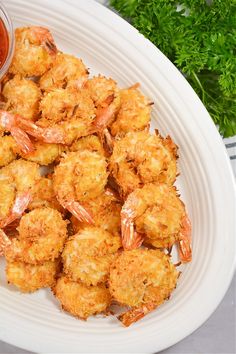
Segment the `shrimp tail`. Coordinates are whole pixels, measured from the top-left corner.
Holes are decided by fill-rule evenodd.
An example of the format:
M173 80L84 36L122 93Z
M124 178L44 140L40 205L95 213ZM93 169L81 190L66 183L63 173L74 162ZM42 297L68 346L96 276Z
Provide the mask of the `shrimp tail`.
M88 223L89 224L94 224L94 221L92 217L88 211L80 204L78 202L71 200L73 201L60 201L61 205L66 209L72 213L79 221Z
M31 200L31 194L28 190L27 192L23 192L23 193L18 195L15 200L13 207L9 215L5 218L0 221L0 228L3 228L10 224L17 219L21 217L21 216L28 206Z
M4 252L6 248L7 247L11 245L11 241L10 240L2 229L0 229L0 256L3 256L4 254Z
M118 318L126 328L127 327L136 322L152 311L158 306L153 303L149 303L145 305L140 306L142 307L132 309L121 315Z
M121 213L121 224L122 242L123 248L126 250L130 250L135 249L140 247L143 241L143 237L135 231L134 227L134 223L133 218L134 220L134 212L131 208L127 207L127 202L123 207Z
M190 262L192 259L191 240L191 223L189 218L186 214L182 219L181 226L182 224L181 230L179 234L179 239L178 243L179 249L179 255L182 262Z

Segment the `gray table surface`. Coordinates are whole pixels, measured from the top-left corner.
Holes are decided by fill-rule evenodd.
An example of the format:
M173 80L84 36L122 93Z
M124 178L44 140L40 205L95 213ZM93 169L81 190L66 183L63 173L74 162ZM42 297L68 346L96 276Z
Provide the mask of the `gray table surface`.
M175 353L184 354L186 353L191 354L232 354L236 353L236 340L235 336L236 322L236 307L235 303L236 295L236 277L235 275L230 287L220 305L209 319L197 330L192 334L177 344L161 352L161 354L177 354ZM0 354L16 353L19 354L32 353L12 346L0 341Z

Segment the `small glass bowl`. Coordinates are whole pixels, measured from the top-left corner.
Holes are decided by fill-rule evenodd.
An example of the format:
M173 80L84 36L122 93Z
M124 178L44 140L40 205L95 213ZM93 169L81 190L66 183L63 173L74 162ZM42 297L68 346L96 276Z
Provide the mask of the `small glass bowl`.
M15 45L14 32L12 22L9 15L6 10L4 6L0 2L0 17L6 29L8 34L9 44L7 56L5 61L3 65L0 69L0 81L6 73L11 63L14 51L14 43Z

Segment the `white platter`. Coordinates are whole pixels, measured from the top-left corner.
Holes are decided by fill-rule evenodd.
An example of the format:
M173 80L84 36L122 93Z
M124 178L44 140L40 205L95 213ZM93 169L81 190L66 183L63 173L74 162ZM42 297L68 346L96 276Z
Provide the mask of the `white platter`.
M43 25L51 29L59 48L66 52L81 56L93 74L98 72L115 78L121 86L128 86L138 81L141 85L142 91L155 102L152 119L154 127L158 127L162 134L170 134L178 145L180 154L179 167L181 174L179 187L193 223L193 261L185 267L177 288L172 297L168 302L136 324L128 328L123 328L115 318L96 317L83 322L61 312L56 302L48 290L43 290L31 295L23 295L9 287L5 282L3 260L1 266L0 299L0 339L22 348L41 353L83 353L87 352L100 353L153 353L172 345L184 338L201 325L213 312L223 297L230 283L233 274L235 261L235 240L236 232L235 217L236 213L234 181L225 149L221 139L205 108L184 78L162 53L126 22L110 11L93 1L87 0L50 1L46 0L6 0L2 2L10 13L15 27L25 25Z

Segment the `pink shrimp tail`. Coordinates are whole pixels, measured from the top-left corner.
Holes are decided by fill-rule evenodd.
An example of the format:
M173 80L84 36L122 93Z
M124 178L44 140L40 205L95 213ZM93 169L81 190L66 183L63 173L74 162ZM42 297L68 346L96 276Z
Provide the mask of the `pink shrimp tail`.
M189 218L186 214L182 219L182 227L179 236L179 252L180 258L182 262L190 262L192 259L191 240L191 223Z
M71 200L73 201L60 201L61 205L66 209L72 213L79 221L88 223L89 224L94 224L94 221L92 217L88 211L80 204L78 202Z
M31 28L31 31L32 33L42 45L50 55L54 55L57 54L57 48L55 44L54 40L51 34L48 29L42 27L36 26L35 26Z
M6 247L8 247L11 243L10 239L7 236L1 228L0 231L0 256L3 256L4 255L4 251Z
M5 218L0 221L0 228L3 228L10 224L21 216L28 206L30 201L31 201L31 195L29 191L25 192L24 192L16 197L13 207L9 215Z
M138 233L134 230L134 222L129 219L125 219L123 218L121 222L122 240L122 244L124 249L127 250L132 250L138 248L142 245L143 241L143 237Z
M143 305L139 308L132 309L121 315L117 318L122 322L123 325L127 327L131 325L132 323L136 322L141 319L146 315L152 311L158 306L153 303L148 303L150 304Z

